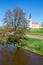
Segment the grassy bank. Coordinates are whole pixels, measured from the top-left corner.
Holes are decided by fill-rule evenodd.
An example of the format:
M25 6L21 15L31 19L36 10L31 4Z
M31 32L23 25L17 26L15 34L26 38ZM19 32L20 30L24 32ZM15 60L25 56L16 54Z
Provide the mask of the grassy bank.
M24 48L34 52L43 55L43 41L42 40L33 39L33 38L25 38L25 42L26 44L21 43L21 45L20 45L22 48ZM26 45L27 44L27 45Z
M24 38L23 42L20 42L18 46L19 46L25 49L29 50L38 54L39 54L43 55L43 41L41 40L36 39L32 38ZM14 36L12 37L11 38L11 39L7 41L9 42L10 42L10 45L12 42L12 44L16 45L14 40ZM5 38L0 39L4 42L5 42L8 40L6 38Z
M39 35L43 36L43 28L39 28L41 29L28 29L26 33L27 34L38 35Z

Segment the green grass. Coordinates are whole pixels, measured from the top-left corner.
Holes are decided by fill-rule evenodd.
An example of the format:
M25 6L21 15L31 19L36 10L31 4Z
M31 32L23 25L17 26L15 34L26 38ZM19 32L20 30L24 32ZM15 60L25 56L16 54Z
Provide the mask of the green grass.
M29 29L31 30L28 29L26 33L27 34L38 35L39 35L43 36L43 28L39 28L41 29Z
M21 45L22 47L27 48L34 52L34 51L38 53L43 55L43 41L41 40L30 38L23 38L25 39L25 43L28 45Z

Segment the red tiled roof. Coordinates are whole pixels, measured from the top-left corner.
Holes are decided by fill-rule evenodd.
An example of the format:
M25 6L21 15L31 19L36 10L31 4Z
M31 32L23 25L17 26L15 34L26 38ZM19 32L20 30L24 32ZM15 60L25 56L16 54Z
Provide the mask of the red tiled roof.
M38 24L38 22L32 22L32 24Z

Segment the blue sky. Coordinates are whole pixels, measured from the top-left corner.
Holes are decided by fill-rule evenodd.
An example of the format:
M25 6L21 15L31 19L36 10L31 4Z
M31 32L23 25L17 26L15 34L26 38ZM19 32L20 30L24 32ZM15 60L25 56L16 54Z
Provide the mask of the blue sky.
M28 20L29 16L30 12L31 13L33 21L39 22L39 23L43 22L43 0L0 0L0 26L4 25L3 24L2 19L4 18L5 12L8 8L9 9L13 10L13 8L18 7L22 9L24 9L22 10L26 13L26 17Z

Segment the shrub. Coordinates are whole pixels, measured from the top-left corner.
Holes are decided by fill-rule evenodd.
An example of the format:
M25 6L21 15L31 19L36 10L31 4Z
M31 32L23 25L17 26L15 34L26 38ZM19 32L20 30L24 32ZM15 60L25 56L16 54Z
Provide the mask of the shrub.
M10 43L16 44L15 38L16 39L14 36L10 35L7 41L7 43L12 44Z
M10 35L7 41L7 43L11 44L11 43L15 44L19 44L22 40L22 37L18 36L14 37L16 36Z

